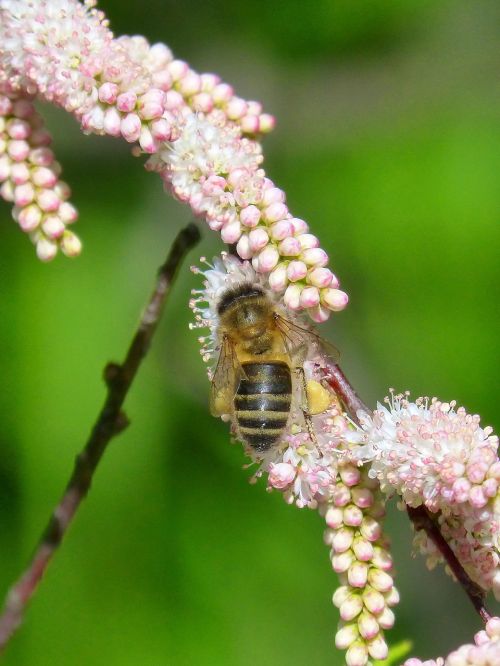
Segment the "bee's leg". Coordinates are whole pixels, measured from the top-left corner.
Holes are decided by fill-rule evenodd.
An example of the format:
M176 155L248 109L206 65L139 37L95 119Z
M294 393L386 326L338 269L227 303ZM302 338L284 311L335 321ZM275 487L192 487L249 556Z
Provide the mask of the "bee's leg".
M307 396L307 385L304 368L300 366L295 368L297 374L301 383L301 410L303 414L304 419L310 438L313 443L317 444L317 441L313 426L312 420L312 416L309 411L309 406Z

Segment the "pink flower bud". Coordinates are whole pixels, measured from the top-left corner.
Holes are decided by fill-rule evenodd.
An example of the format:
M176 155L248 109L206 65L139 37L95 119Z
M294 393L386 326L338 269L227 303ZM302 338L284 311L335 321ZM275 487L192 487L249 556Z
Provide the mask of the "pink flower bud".
M11 182L9 181L5 181L0 188L0 196L6 201L13 201L14 199L14 188Z
M261 115L262 111L262 105L260 102L253 100L249 100L248 102L247 100L248 112L250 114L257 115L257 116Z
M371 586L376 590L380 592L386 592L390 590L393 585L393 580L391 576L385 572L372 567L368 574L368 580Z
M319 239L314 235L307 233L296 235L299 241L303 250L314 248L318 248L320 245Z
M237 97L233 97L228 103L226 107L226 114L230 120L237 120L241 118L246 114L247 110L247 103L242 99Z
M364 611L358 619L358 628L361 636L366 640L370 640L374 638L378 635L380 630L379 625L377 621L371 613Z
M353 501L358 507L363 508L367 508L373 505L374 499L372 491L366 488L360 487L358 488L353 488L351 492Z
M225 83L220 83L214 87L212 95L215 103L218 104L227 103L233 97L234 93L233 88L229 85Z
M0 95L0 115L7 116L5 115L10 115L12 112L13 105L11 100L8 96Z
M346 306L348 302L348 295L344 292L337 289L328 288L321 291L321 300L324 305L330 309L334 311L339 311L343 310Z
M214 103L211 95L207 92L201 92L193 96L191 103L193 110L205 113L210 113L214 107Z
M337 483L334 492L334 496L333 498L335 506L342 507L346 506L350 502L351 498L351 494L349 489L345 485L341 483Z
M56 239L62 236L65 230L65 225L58 216L47 216L41 226L42 230L46 236L50 239Z
M352 593L350 587L346 585L341 585L343 586L338 587L333 594L332 603L338 608L349 598Z
M378 615L385 609L385 601L383 595L379 592L370 587L367 587L362 596L365 607L373 614Z
M224 225L221 230L221 237L223 241L228 244L236 243L239 239L242 233L241 229L241 225L238 219L237 219Z
M121 131L121 123L122 119L117 109L113 106L106 110L104 115L103 126L105 133L111 136L119 136Z
M287 463L280 463L276 464L271 464L268 478L271 485L275 488L282 490L289 486L293 481L296 475L296 471L294 467Z
M332 546L336 553L342 553L348 550L351 546L353 541L354 535L352 530L346 527L341 527L335 534L332 541Z
M340 527L343 523L343 511L340 507L329 506L325 515L325 519L326 523L329 527L334 529Z
M30 162L35 165L42 166L49 166L53 163L54 159L54 155L51 149L46 147L41 147L31 150L29 157Z
M302 251L300 258L307 264L311 266L317 266L322 267L327 265L328 261L328 256L326 252L320 248L310 248Z
M34 200L35 196L35 190L32 184L28 182L22 185L16 186L14 189L14 201L17 206L22 207L26 206Z
M53 190L54 192L60 200L65 200L70 197L71 191L68 185L63 181L59 181L54 185Z
M182 78L178 82L178 89L181 94L186 97L192 96L201 91L201 80L200 75L195 72L191 70L184 74Z
M17 219L19 224L23 231L30 232L37 228L41 221L42 217L42 213L40 209L36 204L31 204L33 205L28 206L20 211Z
M366 647L364 643L358 642L354 642L349 648L346 653L345 659L347 666L365 666L368 661L368 652Z
M380 538L381 534L381 528L379 523L373 518L369 516L364 516L360 529L361 535L369 541L373 542Z
M373 547L371 543L359 537L353 544L353 551L359 561L366 562L370 561L373 556Z
M398 604L400 600L400 596L398 591L396 587L392 587L388 592L384 594L385 597L385 601L388 606L394 606Z
M240 124L242 132L250 134L257 134L260 129L260 123L258 115L247 114L240 120Z
M18 118L14 118L9 121L6 126L7 133L12 139L17 140L22 140L26 139L30 136L31 132L31 127L29 123L24 120Z
M139 140L139 144L142 150L146 153L150 154L154 153L158 149L158 145L152 135L151 131L147 125L143 125L140 134Z
M49 240L42 236L36 243L36 252L38 257L41 261L46 262L50 261L54 258L57 253L57 244Z
M39 187L50 188L54 186L57 181L57 177L52 169L45 167L35 167L32 172L32 180L35 185Z
M241 222L247 227L252 228L256 227L260 220L261 214L259 209L254 205L249 205L242 209L240 215Z
M249 238L250 248L252 252L256 252L262 249L267 245L269 241L269 237L267 233L264 229L259 227L249 232Z
M291 218L290 221L292 224L294 230L294 234L298 236L300 235L308 232L309 228L306 222L303 220L299 218Z
M262 204L264 207L268 207L275 203L284 203L286 199L286 196L283 190L272 185L263 191Z
M361 510L356 506L352 504L346 506L343 512L344 524L351 526L359 526L363 519L363 514Z
M42 211L47 212L53 212L58 210L60 203L60 199L53 190L47 189L43 189L38 192L36 196L37 202Z
M38 128L32 132L30 142L32 146L47 146L52 142L52 138L49 132L43 128Z
M181 108L184 104L184 100L181 94L175 90L168 90L165 95L165 109L170 111L174 111Z
M340 553L334 553L331 557L331 562L333 570L337 573L343 573L347 571L354 561L354 557L352 552L350 550Z
M392 558L390 554L386 549L379 546L374 547L374 555L372 559L373 565L380 569L384 571L388 571L392 568L393 564Z
M279 292L283 291L286 287L288 283L287 272L287 268L285 263L281 263L270 273L269 278L269 285L272 291Z
M288 212L288 208L285 204L280 202L276 202L267 207L263 212L265 219L269 222L275 222L283 219L287 216Z
M106 82L100 86L98 92L98 96L99 100L103 103L110 104L114 104L117 98L119 89L117 84L110 82Z
M21 162L12 164L10 176L12 180L15 185L21 185L25 183L30 180L31 176L30 171L25 162Z
M58 215L65 224L70 224L76 220L78 216L77 210L73 205L68 202L62 202L58 210Z
M288 266L287 272L288 278L291 282L295 282L304 278L307 274L307 266L303 262L299 261L291 261Z
M331 312L319 304L313 308L309 308L308 311L309 315L313 321L319 323L323 323L329 319Z
M288 220L280 220L272 225L270 229L270 235L273 240L280 241L292 235L293 231L292 226Z
M340 467L339 472L340 477L345 485L349 487L357 485L360 481L361 477L360 469L352 465Z
M127 91L117 96L116 103L117 109L123 113L127 113L131 112L135 109L137 101L137 95L131 91Z
M353 619L359 615L363 608L363 603L362 599L360 595L355 593L351 593L348 597L341 605L339 609L341 619L347 622ZM359 621L358 624L359 627Z
M63 235L62 239L60 243L61 249L64 254L69 257L74 257L80 254L82 248L82 244L80 240L73 232L69 231L65 231Z
M164 118L160 118L151 122L151 131L154 138L158 141L165 141L170 140L171 136L171 126L169 122Z
M259 128L261 133L267 133L273 130L275 126L276 122L274 116L266 113L260 115L259 120Z
M301 253L301 249L299 241L293 237L288 237L279 243L278 247L279 251L282 256L297 256Z
M359 636L359 632L357 627L357 623L353 623L344 626L336 632L335 643L337 649L344 650L348 648Z
M365 562L354 561L350 567L347 573L348 579L349 584L353 587L357 588L361 588L365 587L367 581L368 575L368 566Z
M377 620L381 629L387 630L390 629L394 626L395 620L395 616L393 611L389 607L385 607L382 612L378 615Z
M279 260L279 254L277 249L273 245L269 245L263 249L258 256L259 264L259 272L267 273L273 270L276 266Z
M202 90L209 92L213 91L216 86L220 83L220 77L213 73L202 73L201 76Z
M14 140L9 142L7 150L8 154L14 161L18 162L22 161L26 159L30 153L30 146L26 141L22 140Z
M302 308L311 308L317 306L319 303L320 297L319 292L316 287L306 287L302 290L300 300L300 304Z
M300 299L301 287L297 285L289 285L286 290L283 297L284 304L291 310L300 310Z
M10 176L11 172L11 164L9 158L5 155L0 156L0 182L5 181Z
M330 270L326 268L322 267L317 267L310 271L307 277L307 281L314 286L320 288L324 288L329 287L331 283L334 276Z
M368 642L368 650L369 654L373 659L378 660L383 660L387 658L388 654L388 647L384 640L381 636L379 636Z
M246 260L250 259L254 255L250 248L249 239L247 234L243 233L240 238L236 246L236 250L241 259Z
M142 124L140 119L138 115L134 113L130 113L122 119L120 128L122 135L128 143L134 142L138 140L141 134Z

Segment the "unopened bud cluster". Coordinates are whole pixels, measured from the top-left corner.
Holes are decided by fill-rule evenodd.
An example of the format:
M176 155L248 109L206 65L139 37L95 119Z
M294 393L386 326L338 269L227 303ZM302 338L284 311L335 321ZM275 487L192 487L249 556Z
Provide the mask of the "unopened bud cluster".
M326 524L325 541L331 549L330 557L333 569L339 576L341 585L333 595L333 602L339 609L341 621L334 641L337 648L347 650L346 659L347 666L364 666L371 659L378 660L387 658L388 650L383 631L393 626L395 618L391 607L398 603L399 596L391 575L392 562L382 530L381 521L385 513L384 504L376 481L367 477L366 471L347 463L340 463L339 468L339 477L332 494L331 502L323 507Z
M13 216L21 229L28 234L35 244L38 257L44 261L49 261L54 257L59 249L68 256L77 256L81 250L81 244L77 236L66 227L77 219L76 209L68 200L70 193L69 187L59 179L61 169L50 147L51 137L29 98L14 94L12 95L0 94L0 195L6 200L13 203Z

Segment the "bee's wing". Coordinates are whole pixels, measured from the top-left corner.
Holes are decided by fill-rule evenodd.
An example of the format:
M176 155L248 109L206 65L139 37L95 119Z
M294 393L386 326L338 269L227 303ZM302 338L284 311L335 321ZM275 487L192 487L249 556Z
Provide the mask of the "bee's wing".
M299 325L275 313L274 315L277 326L282 336L286 350L292 359L302 355L305 357L310 347L313 346L327 355L335 365L340 360L340 353L334 345L325 340L314 331Z
M210 395L210 411L213 416L220 416L224 414L231 414L233 410L233 401L242 373L242 369L235 352L233 345L227 336L222 337L219 357L212 380Z

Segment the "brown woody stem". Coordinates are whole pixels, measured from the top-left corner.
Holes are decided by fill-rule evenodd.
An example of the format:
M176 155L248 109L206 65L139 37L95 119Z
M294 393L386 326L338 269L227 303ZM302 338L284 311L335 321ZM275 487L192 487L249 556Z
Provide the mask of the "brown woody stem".
M484 604L485 593L477 584L473 582L460 563L455 554L443 536L435 517L430 514L424 506L414 508L407 506L408 515L417 530L423 529L429 538L436 546L483 621L487 622L491 616ZM343 403L350 416L355 423L360 423L356 412L360 410L371 414L371 411L358 396L341 369L338 365L330 364L327 369L325 377L329 384Z
M77 457L71 477L61 498L52 514L35 550L33 557L20 577L9 590L0 619L0 653L21 623L28 604L58 548L82 501L88 493L96 469L111 439L128 426L128 420L122 410L122 406L140 365L148 350L161 315L175 275L187 252L194 247L200 237L198 229L194 224L190 224L178 234L166 260L159 270L154 290L142 315L138 327L122 364L109 363L104 370L104 377L107 387L107 394L103 405L84 448Z

